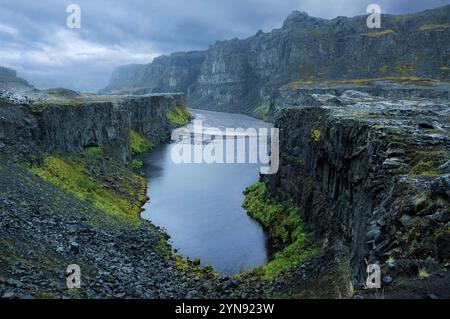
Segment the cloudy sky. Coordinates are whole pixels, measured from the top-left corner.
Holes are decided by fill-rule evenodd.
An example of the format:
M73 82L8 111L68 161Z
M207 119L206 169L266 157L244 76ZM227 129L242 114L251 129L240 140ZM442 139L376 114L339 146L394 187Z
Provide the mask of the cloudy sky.
M383 12L396 14L412 12L448 4L450 0L288 0L106 0L0 0L0 65L16 69L22 77L41 88L63 86L78 90L95 91L105 86L112 70L115 66L131 63L148 63L156 56L179 51L205 49L217 40L248 37L260 29L267 31L281 26L284 19L294 10L305 11L310 15L326 18L333 18L337 16L351 16L364 14L369 3L379 3ZM66 11L68 4L77 3L81 8L81 29L70 29L65 25L68 15Z

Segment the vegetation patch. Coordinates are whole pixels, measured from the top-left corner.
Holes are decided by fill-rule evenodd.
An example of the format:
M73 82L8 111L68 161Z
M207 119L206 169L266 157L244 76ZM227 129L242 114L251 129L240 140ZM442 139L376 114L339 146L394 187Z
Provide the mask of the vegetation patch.
M169 109L166 114L168 120L172 123L179 126L183 126L188 124L191 120L191 114L188 112L186 107L182 106L177 106Z
M393 34L395 33L394 31L390 29L388 29L378 32L376 32L362 33L362 36L364 36L372 38L378 38L389 34Z
M140 160L134 159L132 162L132 166L133 170L137 171L142 169L143 167L143 162Z
M293 267L313 256L317 251L313 248L308 247L305 243L306 237L299 213L299 209L291 203L278 203L267 199L266 194L266 188L264 182L259 182L244 190L245 199L243 207L245 208L250 216L260 222L270 233L278 252L274 254L272 260L267 264L253 271L256 275L268 280L275 278L280 272Z
M321 131L317 129L313 129L311 132L311 139L315 142L319 142L321 140L322 136L322 135Z
M414 152L411 157L411 164L412 168L409 173L413 175L432 176L440 175L442 172L437 168L446 162L450 157L450 151L444 150L429 150L427 151L422 151Z
M268 121L270 106L269 104L263 104L259 106L258 106L256 110L261 116L263 120L267 122Z
M86 148L85 148L83 153L87 156L91 158L96 158L103 155L103 149L100 147L88 147Z
M443 24L438 24L428 25L424 25L420 27L419 28L420 31L440 30L441 30L445 29L450 28L450 23L447 23Z
M435 79L424 78L415 76L388 76L384 77L381 77L365 79L357 79L335 80L324 81L316 80L307 80L309 81L301 80L290 83L287 87L290 89L296 89L304 86L317 85L370 85L378 81L388 81L403 84L413 84L423 86L429 86L443 82L441 80Z
M137 132L133 130L132 129L130 134L131 138L131 147L133 154L134 155L138 155L151 150L154 148L154 144L147 138L144 137Z
M147 200L145 179L120 166L114 162L105 161L100 157L88 156L82 157L78 156L62 156L54 155L45 157L43 165L38 167L31 167L31 171L42 178L56 185L62 189L73 194L78 198L105 212L117 217L124 221L139 224L140 220L139 214L143 203ZM97 154L99 150L89 149L84 152Z

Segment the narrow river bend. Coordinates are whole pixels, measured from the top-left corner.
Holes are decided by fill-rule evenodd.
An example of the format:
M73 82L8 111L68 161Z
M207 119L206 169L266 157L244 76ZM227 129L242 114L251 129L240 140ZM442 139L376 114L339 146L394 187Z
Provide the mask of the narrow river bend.
M172 150L177 143L163 145L143 157L145 173L148 181L148 193L150 200L144 207L142 217L165 229L170 236L172 245L183 257L200 258L203 266L212 265L216 271L225 275L232 275L266 263L268 257L267 238L261 226L249 217L241 206L244 198L242 192L248 186L256 182L259 177L260 164L176 164L171 157ZM269 124L244 115L195 110L191 111L197 120L202 120L203 127L214 127L225 131L225 128L270 128ZM191 124L187 129L193 129Z

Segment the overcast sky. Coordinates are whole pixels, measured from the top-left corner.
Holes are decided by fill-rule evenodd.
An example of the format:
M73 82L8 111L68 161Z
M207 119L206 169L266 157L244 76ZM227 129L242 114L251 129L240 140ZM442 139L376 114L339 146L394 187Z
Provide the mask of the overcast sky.
M339 16L351 16L364 14L369 3L379 3L383 12L396 14L413 12L448 4L450 0L282 0L99 0L0 0L0 65L16 69L19 74L40 88L62 86L78 90L95 91L106 86L112 69L119 65L131 63L149 63L155 56L180 51L205 49L216 41L237 37L242 38L250 36L260 29L267 31L280 27L284 19L294 10L304 11L313 16L328 18ZM71 2L81 6L81 29L69 29L66 25L67 16L66 9Z

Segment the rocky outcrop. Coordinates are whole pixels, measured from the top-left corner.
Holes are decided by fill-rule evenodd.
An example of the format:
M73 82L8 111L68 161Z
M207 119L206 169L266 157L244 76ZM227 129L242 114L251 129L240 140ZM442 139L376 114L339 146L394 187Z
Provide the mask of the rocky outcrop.
M311 107L301 103L305 100L305 91L291 91L288 103L297 105L280 110L275 125L280 128L280 169L278 173L264 178L269 197L282 201L292 201L301 208L301 215L316 246L327 252L331 251L349 261L350 277L355 288L363 288L366 276L365 271L367 263L380 263L385 281L386 296L389 296L389 285L396 286L391 280L405 283L418 278L420 269L425 270L432 280L449 277L444 264L450 260L448 247L450 239L448 164L450 157L450 106L448 101L424 99L390 99L355 91L344 91L340 96L331 90L308 96L323 105ZM442 297L449 297L445 290L429 283L429 288L423 282L415 287L423 286L423 290L414 295L409 287L409 297L422 298L430 290L437 289ZM307 275L299 268L297 273L300 278ZM291 278L287 284L291 285L296 279ZM332 264L334 259L325 254Z
M268 33L260 32L250 38L242 40L236 39L218 42L205 51L201 52L178 53L158 58L152 63L140 66L122 66L114 72L106 92L113 92L123 90L128 93L132 89L143 88L150 92L154 90L168 92L179 91L187 94L189 105L193 107L224 111L242 112L258 115L257 106L269 103L273 95L281 86L297 80L310 81L333 79L349 79L399 77L410 76L449 79L448 45L450 38L450 5L440 8L402 16L382 15L382 29L368 29L366 23L367 16L360 16L351 18L343 17L328 20L311 17L301 12L293 12L286 20L281 28Z
M21 91L28 90L32 90L33 86L31 85L25 80L17 76L17 72L15 70L3 67L0 67L0 90L8 89L21 90Z
M175 92L187 92L191 84L195 81L199 74L201 65L205 57L205 53L198 51L183 53L175 53L169 56L156 57L150 65L127 65L119 67L113 71L110 81L110 85L99 93L134 93L139 90L139 94L146 93Z
M397 79L392 78L368 80L340 80L319 82L314 84L301 82L295 82L288 85L284 86L274 94L270 105L269 118L273 121L276 116L282 109L289 108L301 108L305 106L321 106L325 105L340 106L350 105L362 102L369 102L375 100L382 101L388 99L431 99L445 102L450 100L450 83L437 80L410 78L405 77Z
M167 118L167 113L171 108L186 105L186 100L184 94L154 94L150 97L133 97L122 100L120 104L120 108L126 111L130 116L131 125L132 129L140 133L151 140L156 145L169 140L173 125Z
M72 100L65 100L46 102L15 104L6 104L0 108L0 140L3 149L8 150L13 154L31 155L37 151L49 152L78 153L85 147L98 146L111 149L120 161L125 164L131 160L130 135L130 130L135 130L151 140L156 145L169 139L172 126L166 116L167 111L172 107L185 106L185 97L180 94L165 94L127 98L115 97L102 98L96 97L86 101Z
M131 125L129 113L115 107L111 102L103 103L94 103L96 102L71 106L62 106L56 105L47 107L36 114L40 134L39 138L45 151L52 153L56 152L73 153L79 152L86 147L115 147L115 153L124 164L129 161L131 157L129 141Z

